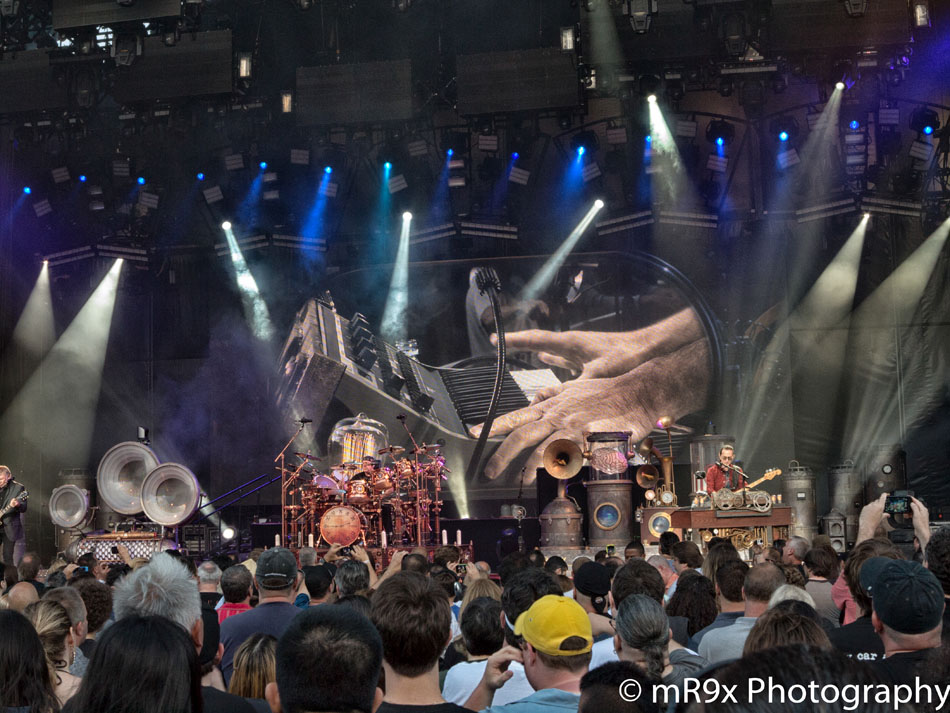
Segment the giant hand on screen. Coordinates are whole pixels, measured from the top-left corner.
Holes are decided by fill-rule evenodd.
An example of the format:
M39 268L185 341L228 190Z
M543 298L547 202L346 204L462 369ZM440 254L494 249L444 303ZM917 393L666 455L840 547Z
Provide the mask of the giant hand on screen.
M560 332L535 329L511 332L506 335L506 346L513 351L534 351L541 361L552 366L567 369L579 375L577 379L589 379L618 376L629 372L654 357L670 352L703 336L702 327L693 309L687 308L647 328L626 332L600 332L575 330ZM491 341L497 342L494 334Z
M577 379L540 392L531 405L498 417L493 423L489 436L507 436L485 466L484 473L487 478L497 478L525 449L534 448L526 464L527 481L533 480L535 469L541 466L541 454L551 441L562 438L579 442L582 434L588 431L631 431L631 439L640 440L652 430L657 419L662 416L678 418L704 405L709 382L708 349L705 339L700 339L670 354L655 358L619 376L599 378ZM480 436L481 426L472 428L473 437Z

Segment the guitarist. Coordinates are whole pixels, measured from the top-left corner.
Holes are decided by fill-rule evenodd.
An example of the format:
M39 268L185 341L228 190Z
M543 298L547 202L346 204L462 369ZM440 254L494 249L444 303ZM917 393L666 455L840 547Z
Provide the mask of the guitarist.
M747 486L747 481L741 468L733 465L735 459L734 446L726 444L720 449L718 462L709 466L706 470L706 477L705 477L707 492L711 494L716 492L725 487L734 491Z
M13 479L11 471L6 465L0 465L0 511L4 510L9 506L10 510L0 518L0 539L2 539L2 560L4 564L15 565L14 558L14 547L17 540L22 538L24 534L20 517L20 513L26 510L26 502L17 499L25 489L23 485Z

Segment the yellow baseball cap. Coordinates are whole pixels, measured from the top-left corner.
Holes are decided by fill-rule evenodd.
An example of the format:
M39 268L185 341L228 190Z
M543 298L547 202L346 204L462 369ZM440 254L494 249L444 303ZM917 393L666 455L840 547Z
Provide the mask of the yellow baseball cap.
M586 612L574 599L558 595L547 595L534 602L530 608L519 616L514 627L514 633L521 636L537 650L549 655L560 656L578 655L590 652L593 642L591 622ZM564 641L571 637L579 637L585 640L585 646L579 649L565 650L561 648Z

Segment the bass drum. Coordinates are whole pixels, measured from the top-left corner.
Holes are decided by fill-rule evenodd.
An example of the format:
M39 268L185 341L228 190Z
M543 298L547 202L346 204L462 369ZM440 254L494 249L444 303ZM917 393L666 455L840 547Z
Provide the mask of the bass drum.
M329 545L338 544L348 546L362 539L364 533L367 528L367 521L365 515L358 510L347 506L334 506L327 510L321 518L319 527L321 538Z

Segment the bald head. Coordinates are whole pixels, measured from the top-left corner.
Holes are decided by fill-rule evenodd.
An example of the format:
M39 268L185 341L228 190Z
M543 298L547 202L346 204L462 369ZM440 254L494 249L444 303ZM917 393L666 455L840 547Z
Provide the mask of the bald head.
M39 599L36 588L28 582L21 582L14 585L7 594L7 601L10 609L17 611L22 613L27 606Z
M774 564L767 563L754 566L746 576L743 587L746 600L761 603L767 603L776 590L787 582L782 570Z

